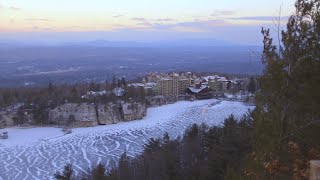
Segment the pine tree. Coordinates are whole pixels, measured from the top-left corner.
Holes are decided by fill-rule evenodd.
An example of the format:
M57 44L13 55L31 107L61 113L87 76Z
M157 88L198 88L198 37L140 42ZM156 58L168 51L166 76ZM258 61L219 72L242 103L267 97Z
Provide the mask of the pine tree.
M74 170L73 172L72 164L67 164L64 168L63 172L61 175L60 172L57 172L55 175L54 173L54 178L58 180L72 180L73 178Z
M127 86L126 81L124 77L122 77L121 79L121 83L125 88Z
M252 77L251 76L250 81L247 88L249 93L250 93L254 94L256 91L256 83L254 77Z
M255 150L253 159L256 159L255 169L260 168L261 172L257 173L262 177L269 176L269 178L290 178L294 173L294 168L290 165L294 164L294 157L290 154L288 145L293 142L300 142L296 145L303 147L303 152L308 152L311 148L320 148L320 141L317 137L320 130L320 93L320 33L320 1L316 0L297 0L295 6L297 11L289 19L286 30L282 31L282 36L281 43L276 45L270 35L270 30L262 29L264 47L262 61L265 65L265 69L263 74L259 79L260 90L256 97L256 111L253 113L255 134Z
M121 156L119 162L119 179L122 180L130 180L132 176L131 177L130 168L130 164L129 157L127 155L126 150Z
M117 83L117 87L121 87L122 85L122 83L120 79L118 79Z
M99 163L97 167L93 170L92 175L92 180L103 180L107 179L106 174L106 169L104 165L100 163Z
M112 80L112 85L113 87L111 88L116 88L117 84L116 77L113 73Z

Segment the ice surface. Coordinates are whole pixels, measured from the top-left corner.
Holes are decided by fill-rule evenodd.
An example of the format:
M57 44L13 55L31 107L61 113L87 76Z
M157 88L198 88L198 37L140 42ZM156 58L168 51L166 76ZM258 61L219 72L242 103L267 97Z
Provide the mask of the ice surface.
M231 114L238 118L247 112L253 106L247 106L240 102L220 101L212 99L192 102L178 102L174 104L166 105L159 107L149 108L147 117L142 120L118 123L118 124L85 128L79 128L73 129L73 134L64 135L60 128L32 128L28 129L14 128L8 128L9 136L9 140L0 140L0 180L5 179L19 180L24 179L51 179L56 171L62 169L65 164L69 162L73 164L76 174L86 173L92 167L103 161L108 167L118 160L119 156L126 150L129 156L134 156L138 154L142 151L143 144L147 143L149 138L154 137L162 137L164 132L168 132L171 137L176 137L182 134L187 127L193 123L206 123L210 125L214 124L218 125Z

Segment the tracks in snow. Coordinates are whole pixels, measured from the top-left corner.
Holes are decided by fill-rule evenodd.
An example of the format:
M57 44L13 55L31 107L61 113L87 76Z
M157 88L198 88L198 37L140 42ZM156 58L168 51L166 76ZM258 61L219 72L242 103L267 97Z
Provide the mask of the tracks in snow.
M59 139L59 137L45 141L29 147L6 148L0 145L0 180L5 179L19 180L22 179L52 179L55 172L62 169L66 163L72 163L76 174L85 173L100 162L110 165L114 164L126 149L128 156L135 156L143 150L143 146L151 137L158 138L163 136L164 132L168 132L171 137L175 137L180 136L189 125L195 123L200 123L205 122L211 124L219 124L232 113L236 117L240 117L247 112L248 107L239 102L222 102L219 104L195 106L186 108L177 112L174 109L170 110L171 115L161 119L161 121L154 122L147 118L143 120L136 121L132 127L94 131L89 133L71 135L66 138ZM204 108L207 108L205 118L203 114Z

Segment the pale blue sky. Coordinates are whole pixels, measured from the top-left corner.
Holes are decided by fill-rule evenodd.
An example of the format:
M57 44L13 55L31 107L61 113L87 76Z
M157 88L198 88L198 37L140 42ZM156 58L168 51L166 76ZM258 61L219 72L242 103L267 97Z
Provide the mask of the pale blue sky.
M261 26L272 26L272 17L277 16L280 6L282 7L283 24L287 18L294 10L294 0L270 0L266 1L256 0L167 0L0 0L0 38L19 38L24 39L29 36L38 37L38 39L51 39L55 36L55 40L59 41L59 37L64 40L74 32L73 39L84 39L82 40L101 38L113 40L125 40L148 41L187 37L211 38L227 40L232 40L236 42L241 42L254 43L260 41L260 30Z

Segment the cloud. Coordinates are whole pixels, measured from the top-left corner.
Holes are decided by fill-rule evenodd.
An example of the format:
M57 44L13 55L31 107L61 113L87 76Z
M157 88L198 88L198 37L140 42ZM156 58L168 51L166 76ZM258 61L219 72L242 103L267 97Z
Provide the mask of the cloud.
M23 20L27 21L46 21L47 22L52 21L52 20L44 18L30 18L26 19Z
M142 22L137 24L137 25L141 25L146 26L146 28L152 29L154 30L171 31L175 31L194 32L204 32L212 30L213 28L214 27L226 25L225 21L223 20L195 20L193 21L189 21L173 23L151 23L147 21Z
M111 16L114 18L119 18L125 16L120 14L118 15Z
M140 18L136 17L135 18L131 18L131 20L136 21L146 21L148 20L144 18Z
M194 27L189 27L178 26L171 28L172 31L183 32L190 32L197 33L206 32L208 31L200 28Z
M10 6L9 9L11 10L18 11L22 9L14 6Z
M156 21L163 22L167 22L174 21L174 19L166 18L159 18L161 19L156 19Z
M161 25L165 25L173 21L174 21L174 19L166 18L153 19L149 19L138 17L134 17L136 18L132 18L130 19L137 22L136 25L148 26L149 27L157 26Z
M151 26L155 25L149 22L145 21L144 22L140 22L135 25L149 26Z
M246 17L240 17L228 18L226 19L237 20L248 20L263 21L272 21L278 19L278 17L272 16L248 16ZM282 20L286 20L290 17L288 16L284 16L279 18Z
M7 7L9 6L5 6L1 4L0 5L0 9L6 9L16 11L18 11L22 9L14 6L11 6Z
M193 21L187 22L178 23L178 25L183 26L196 26L194 27L198 26L200 27L203 26L215 26L222 25L226 22L223 20L197 20Z
M234 15L238 12L231 10L216 10L210 15L213 16L225 16Z

